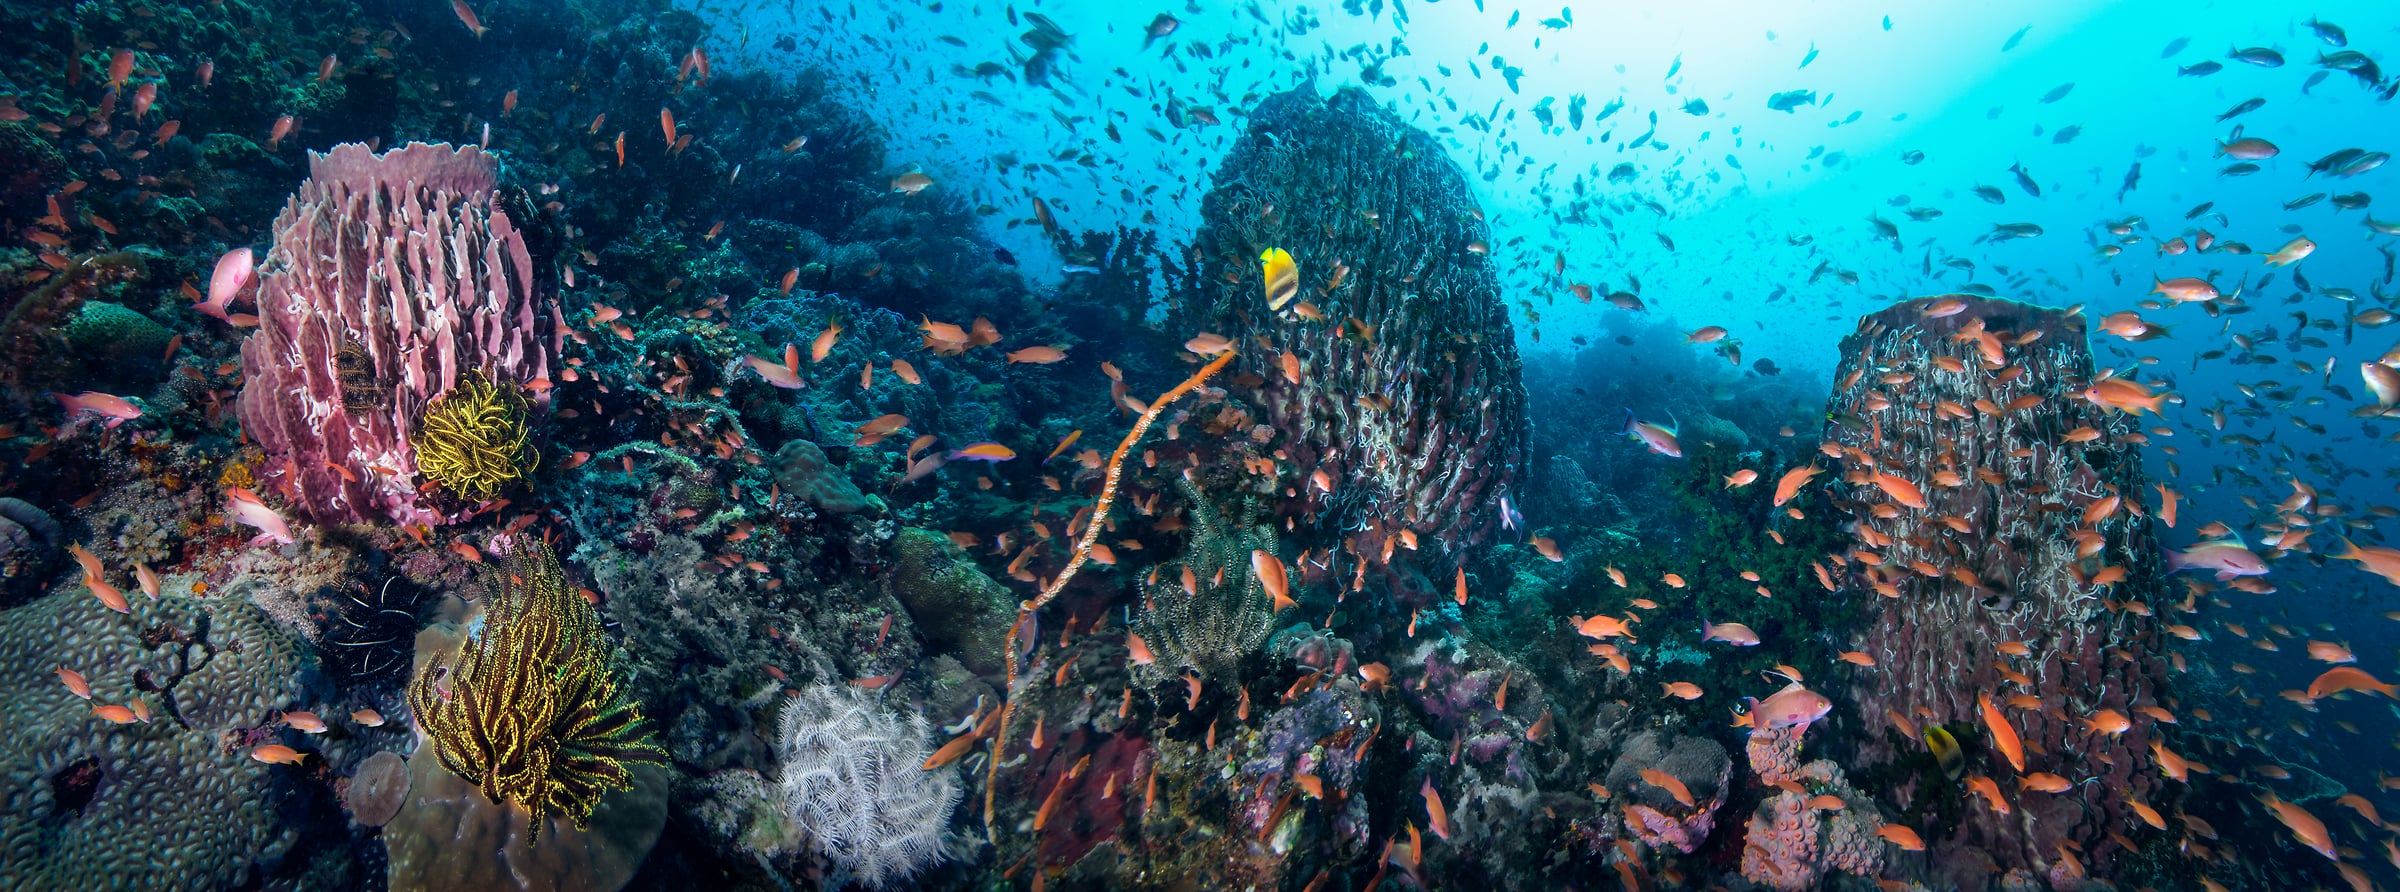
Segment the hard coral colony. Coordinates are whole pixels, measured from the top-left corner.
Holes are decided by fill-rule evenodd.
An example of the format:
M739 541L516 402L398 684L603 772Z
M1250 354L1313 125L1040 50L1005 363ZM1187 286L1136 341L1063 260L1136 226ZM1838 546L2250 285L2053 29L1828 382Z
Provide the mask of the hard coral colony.
M1637 18L1456 4L1060 10L945 4L83 2L1 0L0 363L0 889L1851 889L2400 889L2400 844L2388 825L2393 647L2375 612L2400 574L2371 481L2400 475L2377 448L2400 400L2400 350L2372 342L2394 316L2394 235L2372 206L2389 158L2389 11L2212 10L2236 43L2219 58L2167 16L2070 20L2020 8L1790 12L1762 36L1682 9ZM1891 41L1935 47L1990 94L1985 124L1919 107L1941 78L1817 83L1896 67ZM2042 73L2123 56L2106 92ZM2145 96L2138 142L2106 103Z

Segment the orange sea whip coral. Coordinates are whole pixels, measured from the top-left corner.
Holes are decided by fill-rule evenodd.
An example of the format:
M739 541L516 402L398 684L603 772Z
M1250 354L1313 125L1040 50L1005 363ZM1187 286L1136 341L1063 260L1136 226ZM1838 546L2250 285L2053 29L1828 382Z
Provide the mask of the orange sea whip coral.
M1199 387L1236 357L1239 351L1228 349L1191 376L1150 403L1109 459L1104 482L1080 540L1076 544L1066 565L1035 599L1021 602L1019 617L1008 632L1004 644L1007 683L1003 691L1013 689L1019 670L1016 642L1028 616L1050 603L1061 593L1087 559L1099 537L1120 482L1125 458L1165 408ZM1001 719L995 732L984 805L987 839L991 837L996 783L1008 725L1013 716L1013 699L1003 699Z

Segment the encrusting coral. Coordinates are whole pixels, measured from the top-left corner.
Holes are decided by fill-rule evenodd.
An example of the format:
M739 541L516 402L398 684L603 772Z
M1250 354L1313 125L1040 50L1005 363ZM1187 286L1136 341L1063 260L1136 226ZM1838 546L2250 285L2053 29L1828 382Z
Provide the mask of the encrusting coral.
M524 478L539 465L539 453L529 443L528 402L521 387L509 382L494 382L478 369L462 376L457 385L427 405L412 443L419 471L451 493L474 499L490 499L511 483Z
M604 794L633 786L628 763L663 762L666 753L651 741L649 723L616 678L615 648L603 631L595 611L566 580L555 556L543 545L523 545L504 571L491 572L482 631L464 644L452 663L427 665L408 690L410 706L445 768L480 788L489 800L522 805L530 814L535 841L545 814L563 812L582 830Z

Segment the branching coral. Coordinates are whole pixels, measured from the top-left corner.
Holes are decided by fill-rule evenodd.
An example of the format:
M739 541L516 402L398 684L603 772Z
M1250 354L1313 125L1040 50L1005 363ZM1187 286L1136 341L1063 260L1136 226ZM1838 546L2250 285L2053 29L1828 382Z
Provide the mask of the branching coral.
M664 751L650 741L650 729L634 700L617 684L613 645L603 632L597 614L567 581L553 553L535 544L512 558L506 570L492 572L483 630L464 645L451 666L429 665L409 688L409 703L447 769L479 787L489 800L514 802L531 812L535 834L546 812L564 812L582 829L608 789L629 790L633 779L626 763L663 763Z
M475 499L492 499L506 486L525 477L539 465L539 453L529 443L528 402L521 387L511 382L494 382L478 369L462 376L457 385L427 405L412 443L419 471L454 494Z

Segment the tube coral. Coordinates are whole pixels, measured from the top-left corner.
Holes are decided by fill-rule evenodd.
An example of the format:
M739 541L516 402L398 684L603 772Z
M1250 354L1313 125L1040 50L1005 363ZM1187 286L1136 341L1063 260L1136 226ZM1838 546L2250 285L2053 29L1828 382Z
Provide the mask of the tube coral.
M569 585L555 556L538 543L514 555L505 571L493 571L484 626L447 665L429 663L408 689L409 704L447 770L474 784L493 802L513 802L529 810L534 834L548 811L564 812L582 830L605 792L632 788L627 762L664 763L665 752L650 740L650 727L632 698L617 683L613 648L591 606Z
M487 500L538 466L539 454L529 443L528 403L521 388L511 383L494 383L480 371L469 371L457 385L428 404L412 442L419 471L455 495Z

